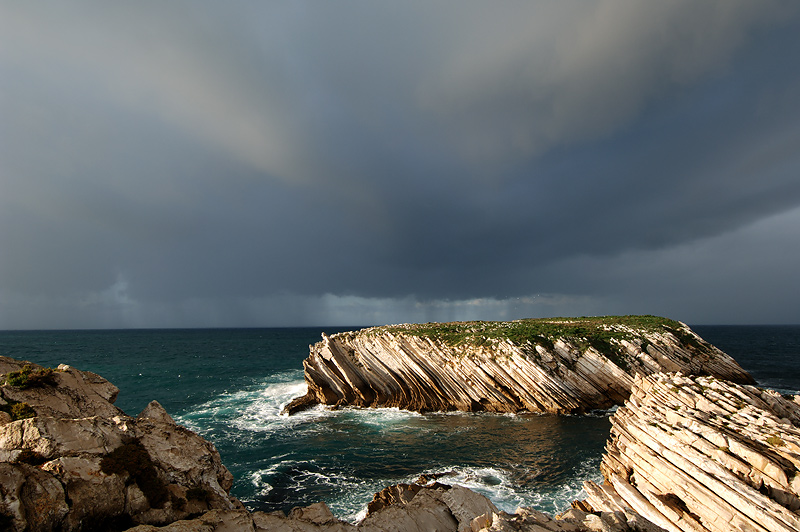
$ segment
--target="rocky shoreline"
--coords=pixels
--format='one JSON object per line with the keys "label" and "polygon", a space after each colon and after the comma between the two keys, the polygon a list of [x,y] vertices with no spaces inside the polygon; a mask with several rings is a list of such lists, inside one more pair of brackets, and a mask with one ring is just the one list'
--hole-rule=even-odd
{"label": "rocky shoreline", "polygon": [[601,487],[587,481],[585,488],[589,494],[584,509],[610,511],[633,508],[669,532],[690,531],[720,532],[734,530],[785,532],[800,530],[800,396],[788,396],[751,386],[742,386],[709,377],[689,377],[677,374],[662,374],[638,379],[629,400],[612,416],[612,429],[601,467],[605,482]]}
{"label": "rocky shoreline", "polygon": [[384,326],[334,334],[311,346],[304,367],[308,393],[287,405],[285,412],[290,414],[317,404],[336,406],[395,407],[419,412],[434,411],[543,412],[557,414],[573,414],[620,405],[628,398],[635,376],[666,372],[713,376],[739,383],[752,384],[754,380],[731,357],[705,341],[683,323],[653,316],[623,316],[617,317],[522,320],[510,322],[470,322]]}
{"label": "rocky shoreline", "polygon": [[100,376],[63,365],[54,370],[0,356],[0,530],[31,531],[240,531],[367,532],[433,530],[460,532],[518,531],[709,532],[736,530],[781,532],[800,529],[800,399],[711,376],[690,376],[677,372],[640,374],[631,378],[627,399],[611,418],[612,428],[601,467],[604,483],[585,482],[587,498],[557,517],[522,507],[512,514],[499,511],[488,498],[462,487],[446,485],[445,478],[422,478],[416,483],[391,486],[376,494],[363,521],[355,525],[337,519],[323,502],[284,513],[249,512],[230,492],[233,479],[212,443],[176,423],[157,402],[152,402],[134,419],[113,405],[118,389]]}
{"label": "rocky shoreline", "polygon": [[557,520],[529,509],[516,516],[501,513],[486,497],[463,487],[442,484],[433,479],[422,479],[416,484],[391,486],[376,494],[364,519],[356,525],[337,519],[323,502],[283,513],[250,512],[229,492],[233,479],[212,443],[176,423],[155,400],[134,419],[113,405],[119,390],[99,375],[62,365],[55,370],[0,356],[0,529],[24,532],[81,531],[181,532],[188,531],[286,531],[321,532],[448,531],[487,530],[504,519],[522,519],[543,525],[545,530],[593,530],[582,523],[597,516],[574,509]]}

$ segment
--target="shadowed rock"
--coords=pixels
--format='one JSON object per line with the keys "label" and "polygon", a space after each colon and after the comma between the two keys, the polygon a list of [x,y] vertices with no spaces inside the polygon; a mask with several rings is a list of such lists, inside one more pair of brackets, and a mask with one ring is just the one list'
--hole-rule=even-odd
{"label": "shadowed rock", "polygon": [[176,424],[158,403],[153,402],[136,418],[130,417],[112,404],[118,389],[99,375],[65,366],[52,370],[0,356],[3,384],[0,388],[0,407],[4,414],[0,420],[0,516],[4,529],[36,531],[63,530],[120,530],[139,523],[164,524],[214,509],[229,510],[244,508],[239,501],[228,496],[234,478],[223,465],[214,446],[189,430]]}

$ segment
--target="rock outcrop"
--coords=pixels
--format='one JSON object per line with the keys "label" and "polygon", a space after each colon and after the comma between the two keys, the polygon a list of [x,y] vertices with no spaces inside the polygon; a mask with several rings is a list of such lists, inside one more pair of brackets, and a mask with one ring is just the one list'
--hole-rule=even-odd
{"label": "rock outcrop", "polygon": [[541,512],[520,508],[513,514],[498,511],[488,499],[466,488],[439,484],[425,486],[417,484],[401,484],[387,488],[375,496],[375,502],[380,502],[379,507],[370,511],[361,523],[355,525],[337,520],[324,503],[317,503],[305,508],[296,508],[287,516],[281,513],[247,512],[243,510],[213,511],[191,520],[180,521],[161,527],[141,525],[126,532],[362,532],[629,532],[664,532],[633,512],[601,512],[595,514],[573,509],[553,518]]}
{"label": "rock outcrop", "polygon": [[623,512],[619,511],[588,512],[574,508],[553,517],[541,512],[528,508],[518,508],[514,514],[510,514],[503,512],[485,514],[474,519],[471,523],[471,532],[664,532],[664,530],[642,517],[634,511]]}
{"label": "rock outcrop", "polygon": [[584,487],[589,495],[582,508],[599,511],[635,511],[669,532],[727,532],[733,530],[753,532],[786,532],[800,530],[800,399],[751,386],[742,386],[709,377],[690,377],[677,374],[661,374],[636,379],[630,399],[613,415],[611,434],[602,463],[603,485],[587,482]]}
{"label": "rock outcrop", "polygon": [[752,379],[732,358],[703,340],[683,323],[651,316],[615,317],[385,326],[323,336],[323,340],[310,347],[310,355],[304,362],[308,394],[292,401],[284,410],[289,414],[316,404],[373,407],[397,407],[421,412],[455,410],[463,411],[577,413],[620,405],[628,396],[635,376],[678,371],[688,374],[711,375],[736,382],[753,383]]}
{"label": "rock outcrop", "polygon": [[235,499],[228,496],[234,478],[223,465],[214,446],[196,434],[176,424],[158,403],[152,402],[134,419],[112,404],[118,389],[100,376],[62,365],[56,371],[0,356],[0,369],[4,383],[0,390],[0,529],[35,531],[65,530],[119,530],[141,523],[164,524],[212,510],[236,510],[244,507]]}
{"label": "rock outcrop", "polygon": [[[524,507],[511,514],[499,511],[486,497],[461,487],[421,479],[418,484],[392,485],[374,496],[365,519],[356,525],[337,519],[323,502],[283,513],[248,512],[229,492],[233,480],[213,445],[175,422],[159,404],[153,401],[134,419],[112,405],[118,389],[100,376],[62,365],[55,371],[0,356],[0,530],[36,532],[54,531],[217,532],[373,532],[437,530],[443,532],[541,531],[606,532],[719,532],[733,530],[753,532],[786,532],[800,530],[800,398],[707,376],[688,376],[678,373],[640,375],[631,381],[630,396],[612,417],[612,430],[601,467],[605,483],[585,482],[587,500],[574,502],[573,509],[554,517]],[[739,368],[712,350],[702,361],[701,368]],[[652,349],[644,348],[649,357],[667,350],[664,338]]]}
{"label": "rock outcrop", "polygon": [[446,485],[423,478],[420,483],[391,486],[375,495],[365,518],[357,525],[338,520],[323,502],[292,510],[289,515],[248,511],[229,492],[233,480],[213,445],[175,422],[158,402],[152,402],[134,419],[112,405],[119,390],[100,376],[63,365],[54,370],[0,356],[0,530],[27,532],[73,531],[186,532],[407,532],[435,530],[442,532],[493,531],[497,530],[596,531],[628,532],[650,529],[630,527],[625,513],[606,512],[595,515],[574,509],[554,519],[535,511],[522,509],[513,515],[500,512],[486,497],[463,487]]}

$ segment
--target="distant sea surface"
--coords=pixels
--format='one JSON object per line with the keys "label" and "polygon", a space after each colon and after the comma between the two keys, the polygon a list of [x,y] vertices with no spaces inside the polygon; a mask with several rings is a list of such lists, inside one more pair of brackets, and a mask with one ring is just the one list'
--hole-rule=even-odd
{"label": "distant sea surface", "polygon": [[[177,420],[213,442],[236,479],[232,491],[251,510],[284,510],[324,500],[340,518],[357,521],[375,492],[390,484],[413,481],[422,474],[450,473],[442,482],[467,486],[490,497],[499,508],[512,512],[520,504],[553,513],[567,508],[572,500],[581,497],[581,482],[586,479],[600,480],[598,468],[610,426],[608,416],[501,415],[452,413],[422,415],[394,409],[329,409],[318,407],[291,417],[281,416],[279,411],[290,399],[305,393],[302,362],[308,355],[308,346],[327,334],[354,328],[65,331],[0,331],[0,354],[53,367],[63,363],[102,375],[121,389],[116,404],[133,417],[155,398]],[[692,326],[698,334],[733,357],[763,385],[789,394],[800,391],[800,326]]]}

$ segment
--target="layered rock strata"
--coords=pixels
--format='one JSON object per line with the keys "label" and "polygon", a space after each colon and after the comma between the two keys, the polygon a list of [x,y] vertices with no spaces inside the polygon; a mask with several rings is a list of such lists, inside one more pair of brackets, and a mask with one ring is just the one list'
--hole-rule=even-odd
{"label": "layered rock strata", "polygon": [[[100,376],[63,365],[54,370],[0,356],[0,530],[24,532],[110,532],[126,530],[130,532],[277,532],[407,532],[436,530],[442,532],[499,530],[508,523],[540,523],[544,530],[598,531],[590,525],[602,522],[587,513],[554,519],[534,511],[512,516],[499,511],[486,497],[462,487],[431,482],[390,486],[374,496],[365,518],[357,525],[338,520],[323,502],[283,513],[250,512],[229,493],[233,480],[213,445],[180,425],[156,402],[152,402],[134,419],[113,405],[119,389]],[[628,526],[602,529],[629,532]],[[603,522],[614,522],[612,514],[606,513]]]}
{"label": "layered rock strata", "polygon": [[635,511],[669,532],[726,532],[734,530],[753,532],[786,532],[800,530],[800,399],[751,386],[742,386],[709,377],[690,377],[677,374],[661,374],[636,379],[629,400],[612,416],[612,430],[601,468],[605,480],[602,486],[588,481],[584,487],[589,495],[582,508],[597,511]]}
{"label": "layered rock strata", "polygon": [[498,511],[487,498],[467,489],[438,483],[395,485],[377,493],[363,522],[356,525],[338,520],[322,502],[288,513],[249,512],[228,493],[233,480],[211,444],[176,423],[158,403],[153,402],[134,419],[112,405],[119,390],[100,376],[63,365],[54,371],[0,356],[0,529],[19,531],[195,531],[372,532],[438,530],[442,532],[540,531],[607,532],[715,532],[732,530],[782,532],[800,530],[800,399],[748,385],[739,385],[711,377],[691,377],[676,373],[639,376],[632,383],[630,397],[612,418],[612,431],[601,467],[605,482],[601,485],[586,481],[587,500],[574,503],[575,508],[555,517],[522,507],[513,514]]}
{"label": "layered rock strata", "polygon": [[316,404],[369,407],[397,407],[421,412],[455,410],[461,411],[579,413],[620,404],[628,397],[635,375],[680,371],[688,374],[711,375],[737,382],[752,383],[752,379],[731,357],[704,341],[683,323],[650,316],[618,317],[385,326],[323,336],[322,341],[310,346],[310,355],[304,362],[308,394],[292,401],[284,410],[289,414]]}

